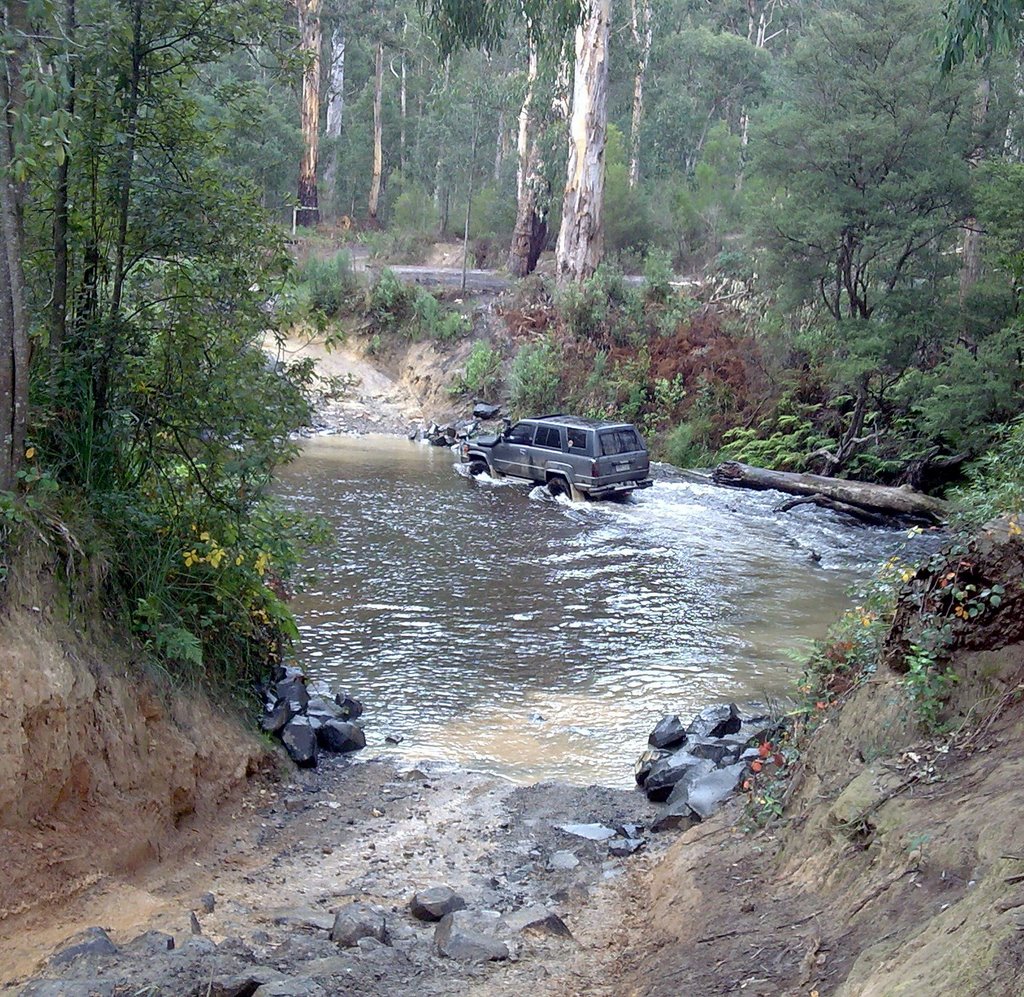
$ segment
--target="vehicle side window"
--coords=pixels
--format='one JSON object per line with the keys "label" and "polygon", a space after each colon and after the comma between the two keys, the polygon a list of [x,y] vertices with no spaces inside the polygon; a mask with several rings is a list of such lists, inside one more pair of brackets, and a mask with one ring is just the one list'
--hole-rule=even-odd
{"label": "vehicle side window", "polygon": [[568,449],[572,452],[587,454],[588,450],[587,430],[582,429],[575,429],[569,428],[567,432]]}
{"label": "vehicle side window", "polygon": [[549,426],[538,426],[535,445],[539,447],[543,447],[560,451],[562,449],[560,429]]}
{"label": "vehicle side window", "polygon": [[600,434],[600,448],[601,456],[612,456],[627,453],[636,452],[642,449],[636,432],[631,429],[621,429],[604,432]]}
{"label": "vehicle side window", "polygon": [[516,444],[532,444],[535,426],[527,423],[517,423],[511,430],[506,438],[508,442]]}

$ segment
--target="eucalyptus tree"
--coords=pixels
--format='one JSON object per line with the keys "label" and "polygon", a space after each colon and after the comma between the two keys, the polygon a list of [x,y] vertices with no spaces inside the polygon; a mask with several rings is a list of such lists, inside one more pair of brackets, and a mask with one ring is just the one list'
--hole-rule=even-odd
{"label": "eucalyptus tree", "polygon": [[322,0],[295,0],[298,19],[300,52],[303,59],[300,107],[300,118],[303,146],[298,179],[296,223],[309,226],[316,225],[320,219],[318,191],[318,169],[320,132],[322,31],[320,13]]}

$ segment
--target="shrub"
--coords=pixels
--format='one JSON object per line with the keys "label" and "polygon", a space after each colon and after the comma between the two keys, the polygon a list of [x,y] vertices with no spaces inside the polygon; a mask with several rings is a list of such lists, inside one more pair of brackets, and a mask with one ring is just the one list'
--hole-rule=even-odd
{"label": "shrub", "polygon": [[660,449],[668,462],[678,467],[686,468],[706,465],[709,461],[709,455],[705,446],[699,440],[699,429],[692,422],[683,422],[676,425],[665,437]]}
{"label": "shrub", "polygon": [[551,411],[557,407],[560,381],[558,352],[554,344],[548,337],[537,342],[522,345],[513,362],[510,373],[511,403],[513,410],[520,414]]}
{"label": "shrub", "polygon": [[485,341],[477,341],[473,345],[462,380],[463,390],[479,397],[488,397],[495,392],[501,382],[501,354]]}
{"label": "shrub", "polygon": [[352,268],[350,257],[347,252],[339,252],[329,259],[318,259],[312,258],[300,267],[297,274],[299,283],[304,286],[310,307],[329,317],[334,317],[351,306],[359,291],[359,282]]}

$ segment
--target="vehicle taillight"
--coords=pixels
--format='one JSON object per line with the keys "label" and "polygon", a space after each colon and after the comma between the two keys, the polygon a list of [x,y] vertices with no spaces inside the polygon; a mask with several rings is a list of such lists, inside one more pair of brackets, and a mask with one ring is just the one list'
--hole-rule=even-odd
{"label": "vehicle taillight", "polygon": [[592,463],[591,472],[591,476],[596,477],[600,474],[598,461],[594,460]]}

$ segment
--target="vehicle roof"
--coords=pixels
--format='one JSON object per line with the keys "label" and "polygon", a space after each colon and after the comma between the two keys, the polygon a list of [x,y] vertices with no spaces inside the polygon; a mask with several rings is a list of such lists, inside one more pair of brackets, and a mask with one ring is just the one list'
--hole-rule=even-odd
{"label": "vehicle roof", "polygon": [[526,422],[549,422],[573,428],[596,429],[625,428],[632,428],[632,424],[621,422],[613,422],[559,413],[534,417],[522,420]]}

